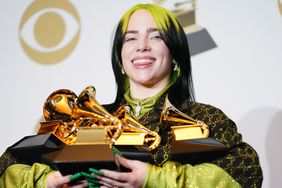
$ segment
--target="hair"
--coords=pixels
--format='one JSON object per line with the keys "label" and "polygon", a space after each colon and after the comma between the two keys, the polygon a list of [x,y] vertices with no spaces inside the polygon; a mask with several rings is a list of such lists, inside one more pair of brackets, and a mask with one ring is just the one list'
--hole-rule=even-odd
{"label": "hair", "polygon": [[153,4],[138,4],[129,9],[122,17],[117,26],[113,42],[112,51],[112,66],[117,86],[117,93],[116,98],[114,104],[114,108],[118,107],[122,100],[126,89],[127,81],[126,82],[127,77],[123,75],[121,70],[122,66],[121,50],[123,45],[124,35],[127,29],[130,18],[133,13],[138,10],[143,9],[147,10],[152,16],[162,36],[165,43],[169,50],[172,57],[176,62],[179,68],[180,73],[175,82],[168,90],[168,94],[170,102],[174,105],[178,105],[187,99],[191,101],[195,100],[194,94],[194,90],[191,71],[191,65],[189,49],[187,39],[182,27],[173,14],[166,9],[160,6]]}

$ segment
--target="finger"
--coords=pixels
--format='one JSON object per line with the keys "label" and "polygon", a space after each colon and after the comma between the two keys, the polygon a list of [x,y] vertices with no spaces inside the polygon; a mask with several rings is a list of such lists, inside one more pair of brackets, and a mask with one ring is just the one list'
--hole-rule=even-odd
{"label": "finger", "polygon": [[66,175],[68,176],[62,176],[60,179],[61,184],[69,183],[70,181],[70,175]]}
{"label": "finger", "polygon": [[81,188],[88,187],[88,182],[85,180],[81,181],[79,181],[74,184],[67,186],[70,188]]}
{"label": "finger", "polygon": [[133,160],[127,159],[118,155],[117,154],[116,159],[117,159],[119,164],[129,169],[134,169],[135,166],[135,162],[137,161]]}
{"label": "finger", "polygon": [[107,186],[104,185],[100,186],[100,188],[114,188],[111,186]]}
{"label": "finger", "polygon": [[69,183],[67,187],[70,188],[83,188],[88,187],[88,182],[85,180],[81,180],[83,181],[72,182],[74,183]]}
{"label": "finger", "polygon": [[122,182],[128,181],[129,173],[123,172],[118,172],[105,169],[101,169],[102,172],[104,173],[103,176],[98,176],[101,177],[105,177],[115,180]]}
{"label": "finger", "polygon": [[52,181],[57,181],[55,182],[59,185],[62,185],[70,182],[70,175],[64,176],[63,177],[59,171],[55,171],[55,172],[52,173],[54,174],[50,174],[49,177],[53,179]]}
{"label": "finger", "polygon": [[129,166],[127,161],[129,161],[129,160],[125,158],[118,155],[116,155],[115,158],[116,160],[120,165],[125,167],[128,168]]}
{"label": "finger", "polygon": [[99,176],[99,177],[97,175],[98,180],[99,179],[99,183],[102,185],[104,185],[108,187],[126,187],[127,183],[119,180],[117,180],[103,176]]}
{"label": "finger", "polygon": [[99,182],[100,184],[100,188],[108,188],[113,187],[111,185],[105,182],[101,181]]}

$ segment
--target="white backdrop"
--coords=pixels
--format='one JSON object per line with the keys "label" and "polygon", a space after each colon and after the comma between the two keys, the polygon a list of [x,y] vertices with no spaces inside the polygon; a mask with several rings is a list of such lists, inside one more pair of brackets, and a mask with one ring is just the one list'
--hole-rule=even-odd
{"label": "white backdrop", "polygon": [[[220,108],[232,119],[236,122],[239,130],[243,135],[243,139],[254,147],[259,154],[264,174],[264,180],[263,187],[279,187],[282,183],[282,165],[280,161],[282,157],[280,132],[282,132],[282,100],[281,75],[282,67],[282,17],[277,6],[280,1],[270,0],[236,0],[231,1],[215,0],[198,0],[197,5],[196,18],[198,24],[206,28],[216,43],[218,47],[192,57],[193,73],[196,95],[198,101],[211,104]],[[23,15],[27,8],[33,1],[29,0],[21,1],[12,0],[6,1],[0,0],[0,89],[0,116],[1,120],[0,143],[0,153],[4,152],[6,148],[25,136],[33,134],[42,118],[42,107],[47,96],[56,89],[66,88],[78,93],[88,85],[95,85],[97,92],[97,100],[101,103],[109,103],[113,101],[115,96],[115,85],[110,63],[110,48],[114,27],[123,12],[136,3],[149,1],[131,0],[110,1],[76,0],[70,1],[77,11],[80,18],[80,38],[73,52],[60,63],[49,65],[44,65],[37,63],[26,54],[19,41],[19,25]]]}

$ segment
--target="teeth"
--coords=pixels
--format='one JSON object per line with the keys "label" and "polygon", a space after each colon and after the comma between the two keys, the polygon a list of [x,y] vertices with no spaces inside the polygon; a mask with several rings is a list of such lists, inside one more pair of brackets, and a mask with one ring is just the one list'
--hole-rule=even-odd
{"label": "teeth", "polygon": [[150,63],[154,61],[151,59],[137,59],[139,60],[134,60],[133,62],[134,64],[141,63]]}

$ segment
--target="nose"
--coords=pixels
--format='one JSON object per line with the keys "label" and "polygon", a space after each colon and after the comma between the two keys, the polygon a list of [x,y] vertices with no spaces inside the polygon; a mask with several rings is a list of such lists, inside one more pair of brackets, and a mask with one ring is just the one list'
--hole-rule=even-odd
{"label": "nose", "polygon": [[152,50],[151,49],[148,39],[142,39],[140,40],[139,41],[139,42],[137,50],[139,52],[144,52]]}

